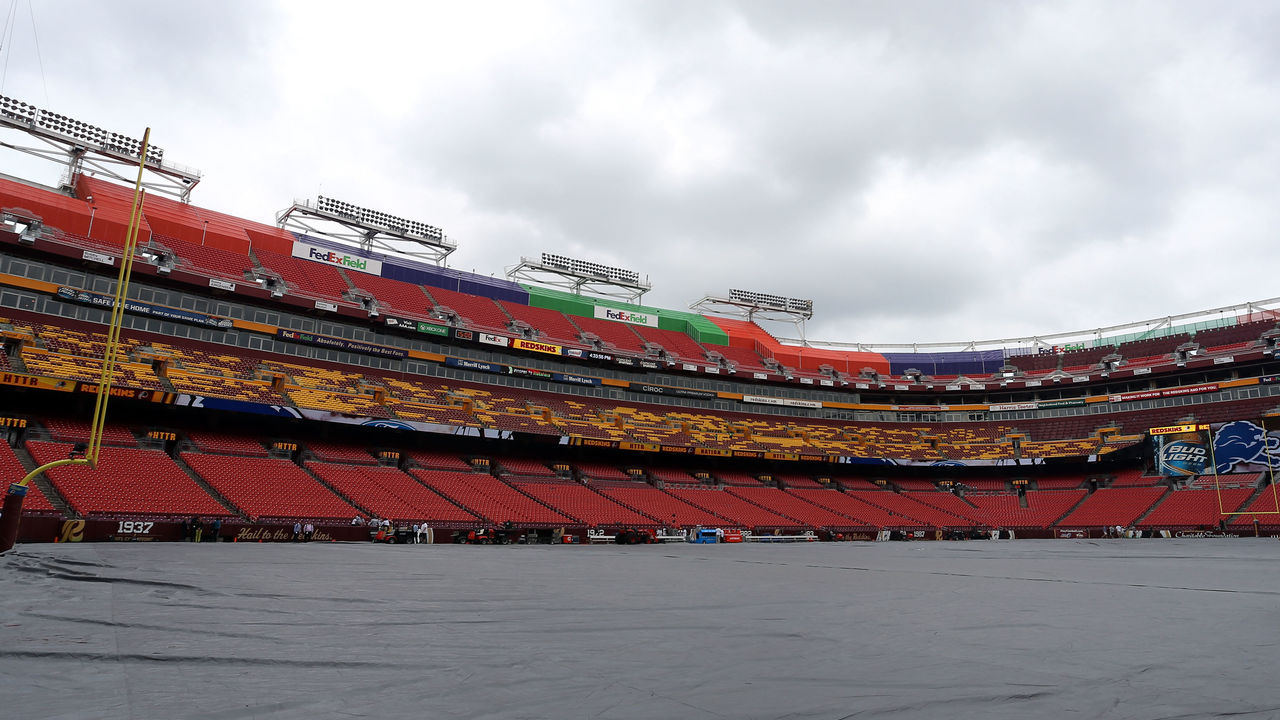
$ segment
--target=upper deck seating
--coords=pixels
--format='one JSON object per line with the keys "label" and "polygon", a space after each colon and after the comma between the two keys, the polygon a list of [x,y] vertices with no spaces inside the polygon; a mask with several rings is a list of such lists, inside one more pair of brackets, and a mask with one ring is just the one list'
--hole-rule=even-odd
{"label": "upper deck seating", "polygon": [[316,262],[296,258],[256,248],[254,254],[262,267],[279,275],[289,286],[290,292],[314,298],[318,298],[350,304],[343,296],[351,287],[336,267]]}
{"label": "upper deck seating", "polygon": [[502,333],[508,333],[511,319],[492,298],[481,297],[446,289],[434,287],[425,287],[433,299],[435,306],[442,306],[451,309],[467,322],[468,327],[487,329]]}

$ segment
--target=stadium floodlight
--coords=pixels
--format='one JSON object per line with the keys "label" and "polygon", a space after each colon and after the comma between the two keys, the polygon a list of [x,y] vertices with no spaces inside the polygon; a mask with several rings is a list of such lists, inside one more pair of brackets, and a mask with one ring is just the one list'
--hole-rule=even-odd
{"label": "stadium floodlight", "polygon": [[798,330],[800,340],[804,343],[804,322],[813,317],[813,303],[811,299],[793,298],[771,293],[738,289],[730,289],[726,295],[707,295],[690,305],[691,309],[707,312],[733,315],[746,318],[750,321],[765,320],[792,322]]}
{"label": "stadium floodlight", "polygon": [[191,192],[202,177],[198,170],[164,162],[164,149],[148,145],[143,158],[143,142],[134,137],[106,130],[95,125],[0,95],[0,128],[19,131],[27,134],[45,145],[30,147],[2,142],[4,147],[67,166],[60,186],[63,191],[74,191],[79,177],[87,169],[121,183],[134,183],[132,173],[124,174],[125,167],[131,171],[140,164],[148,173],[142,187],[150,192],[159,192],[176,197],[183,202],[189,202]]}
{"label": "stadium floodlight", "polygon": [[276,215],[278,227],[294,230],[303,234],[355,245],[368,253],[376,250],[409,256],[441,265],[457,247],[439,227],[324,196],[318,196],[315,202],[295,199],[292,205]]}
{"label": "stadium floodlight", "polygon": [[638,272],[622,268],[574,258],[559,254],[543,252],[539,260],[522,257],[519,263],[507,269],[506,276],[513,281],[523,280],[539,284],[566,289],[580,295],[583,291],[600,296],[622,299],[632,303],[639,303],[644,294],[653,286],[646,280],[642,280]]}

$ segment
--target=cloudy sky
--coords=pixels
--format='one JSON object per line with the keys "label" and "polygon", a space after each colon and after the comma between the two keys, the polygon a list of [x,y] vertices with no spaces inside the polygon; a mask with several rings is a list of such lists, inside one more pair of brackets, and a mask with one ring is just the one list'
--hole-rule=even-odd
{"label": "cloudy sky", "polygon": [[[638,270],[655,285],[645,302],[672,309],[733,287],[814,299],[813,339],[877,343],[982,340],[1098,327],[1278,296],[1280,211],[1280,6],[1270,2],[802,2],[351,2],[16,0],[5,29],[1,93],[130,135],[149,125],[166,158],[205,172],[195,203],[267,223],[292,200],[321,194],[441,226],[459,245],[450,266],[499,276],[520,257],[551,251]],[[58,168],[47,164],[35,179],[56,183]],[[22,165],[4,152],[0,172]]]}

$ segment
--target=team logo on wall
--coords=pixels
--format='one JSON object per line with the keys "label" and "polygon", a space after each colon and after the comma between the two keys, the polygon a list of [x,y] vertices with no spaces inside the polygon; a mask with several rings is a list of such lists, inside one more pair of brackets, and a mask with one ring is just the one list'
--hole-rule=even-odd
{"label": "team logo on wall", "polygon": [[1280,448],[1280,436],[1265,431],[1263,427],[1249,421],[1232,421],[1221,425],[1215,431],[1213,446],[1216,469],[1217,473],[1265,471],[1275,466],[1280,460],[1276,455]]}

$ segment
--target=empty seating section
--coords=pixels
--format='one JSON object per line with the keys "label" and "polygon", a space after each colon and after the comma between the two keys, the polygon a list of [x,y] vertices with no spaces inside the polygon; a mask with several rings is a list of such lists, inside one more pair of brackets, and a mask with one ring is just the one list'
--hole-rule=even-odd
{"label": "empty seating section", "polygon": [[965,487],[972,491],[985,492],[1006,492],[1009,488],[1009,484],[1008,480],[1001,478],[967,478],[954,480],[956,483]]}
{"label": "empty seating section", "polygon": [[613,348],[629,353],[640,355],[645,355],[645,350],[642,338],[634,332],[629,324],[587,317],[575,316],[570,319],[583,331],[594,334],[605,344],[606,348]]}
{"label": "empty seating section", "polygon": [[1246,346],[1258,340],[1263,333],[1276,327],[1277,322],[1274,318],[1260,321],[1249,322],[1196,331],[1192,339],[1206,350],[1211,350],[1225,346],[1244,344]]}
{"label": "empty seating section", "polygon": [[210,246],[201,245],[168,236],[153,234],[151,238],[152,247],[167,249],[173,253],[178,269],[218,278],[230,279],[239,282],[245,282],[246,271],[251,269],[253,264],[250,258],[246,255]]}
{"label": "empty seating section", "polygon": [[346,274],[355,287],[368,293],[374,297],[382,314],[401,314],[415,318],[426,318],[430,316],[431,300],[419,285],[360,272],[351,272]]}
{"label": "empty seating section", "polygon": [[[11,447],[6,443],[0,443],[0,473],[10,483],[16,483],[25,477],[28,471],[23,465]],[[39,487],[33,483],[29,487],[23,506],[23,512],[46,512],[55,511],[56,508]]]}
{"label": "empty seating section", "polygon": [[579,472],[582,477],[598,480],[629,480],[632,478],[617,467],[605,464],[597,463],[578,463],[577,466]]}
{"label": "empty seating section", "polygon": [[757,506],[774,510],[781,515],[796,521],[803,527],[818,528],[849,528],[855,525],[850,519],[831,510],[816,505],[786,491],[757,485],[753,487],[734,486],[726,488],[724,492],[741,498],[745,501]]}
{"label": "empty seating section", "polygon": [[1152,487],[1163,483],[1164,478],[1160,476],[1145,476],[1142,469],[1133,469],[1116,473],[1115,477],[1108,486],[1113,488],[1124,487]]}
{"label": "empty seating section", "polygon": [[[36,348],[24,348],[22,356],[30,372],[38,375],[85,382],[96,383],[101,379],[102,361],[98,358],[76,357],[47,352]],[[150,366],[117,361],[112,385],[117,386],[156,390],[163,388]]]}
{"label": "empty seating section", "polygon": [[1129,526],[1157,502],[1167,490],[1166,488],[1110,488],[1097,490],[1059,523],[1063,527]]}
{"label": "empty seating section", "polygon": [[771,372],[765,364],[763,359],[753,349],[714,345],[707,348],[719,353],[727,360],[732,362],[740,372]]}
{"label": "empty seating section", "polygon": [[1059,365],[1059,355],[1055,353],[1037,353],[1013,356],[1007,359],[1007,363],[1027,373],[1034,373],[1042,371],[1049,371],[1057,369]]}
{"label": "empty seating section", "polygon": [[619,503],[655,519],[663,527],[691,527],[696,525],[715,526],[723,524],[728,520],[698,506],[694,506],[667,492],[642,483],[612,483],[594,486],[597,491]]}
{"label": "empty seating section", "polygon": [[702,482],[683,470],[674,469],[650,468],[646,470],[646,474],[653,479],[660,480],[668,484],[682,485],[699,484]]}
{"label": "empty seating section", "polygon": [[268,457],[268,451],[259,439],[236,434],[205,431],[191,431],[185,434],[190,443],[200,452],[260,457]]}
{"label": "empty seating section", "polygon": [[[935,508],[945,513],[947,517],[952,516],[965,520],[969,526],[986,524],[980,519],[977,509],[962,499],[947,492],[927,491],[910,491],[903,494],[919,503]],[[950,521],[954,528],[956,521]]]}
{"label": "empty seating section", "polygon": [[562,513],[582,523],[597,526],[620,526],[649,527],[657,525],[655,520],[628,508],[584,485],[560,482],[513,482],[514,487]]}
{"label": "empty seating section", "polygon": [[936,491],[934,480],[925,479],[901,478],[893,481],[894,485],[903,490],[912,491]]}
{"label": "empty seating section", "polygon": [[470,524],[478,521],[473,514],[451,502],[397,468],[360,466],[328,463],[308,463],[308,467],[320,478],[376,517],[401,522],[414,522],[427,521],[429,525]]}
{"label": "empty seating section", "polygon": [[559,429],[552,423],[545,420],[539,415],[476,411],[474,415],[477,421],[486,427],[517,432],[550,435],[560,435]]}
{"label": "empty seating section", "polygon": [[781,474],[775,474],[774,476],[777,481],[781,482],[783,487],[787,489],[798,488],[825,488],[827,486],[815,479],[806,476]]}
{"label": "empty seating section", "polygon": [[504,472],[511,475],[531,477],[555,477],[556,473],[543,463],[535,460],[512,458],[501,458],[498,463]]}
{"label": "empty seating section", "polygon": [[380,404],[370,395],[346,393],[300,387],[287,390],[288,397],[299,407],[321,410],[347,415],[379,417],[390,417],[391,413],[386,407]]}
{"label": "empty seating section", "polygon": [[444,453],[420,451],[411,451],[404,454],[408,460],[420,467],[426,468],[471,471],[471,466],[464,460],[457,456]]}
{"label": "empty seating section", "polygon": [[966,499],[978,508],[975,516],[991,527],[1044,529],[1048,527],[1064,515],[1085,496],[1086,490],[1069,490],[1065,491],[1036,491],[1026,493],[1026,507],[1021,506],[1017,494],[969,495]]}
{"label": "empty seating section", "polygon": [[853,493],[843,493],[831,490],[819,489],[796,489],[789,492],[804,500],[849,518],[852,526],[868,528],[906,528],[923,527],[923,523],[901,515],[891,513],[882,507],[865,502]]}
{"label": "empty seating section", "polygon": [[522,525],[559,526],[571,524],[573,520],[533,499],[494,477],[480,473],[466,473],[445,470],[411,469],[410,473],[431,488],[491,523],[504,523],[508,521]]}
{"label": "empty seating section", "polygon": [[1089,456],[1097,453],[1100,443],[1097,439],[1081,440],[1024,441],[1020,444],[1020,456],[1030,459],[1054,457]]}
{"label": "empty seating section", "polygon": [[895,516],[903,516],[908,517],[924,526],[941,528],[966,526],[973,523],[969,518],[957,516],[933,506],[923,504],[908,495],[882,491],[852,491],[852,495],[861,501],[883,508]]}
{"label": "empty seating section", "polygon": [[292,383],[302,387],[351,393],[356,391],[366,380],[361,374],[346,372],[336,368],[326,368],[273,361],[261,363],[260,367],[264,370],[284,373]]}
{"label": "empty seating section", "polygon": [[1280,523],[1280,493],[1277,485],[1272,484],[1257,491],[1257,495],[1240,510],[1244,513],[1235,516],[1227,523],[1234,525],[1247,525],[1252,524],[1256,518],[1260,525],[1266,525],[1275,526]]}
{"label": "empty seating section", "polygon": [[[46,477],[74,510],[85,515],[230,516],[229,512],[185,473],[172,459],[162,451],[103,446],[95,470],[85,466],[63,466],[46,471]],[[27,447],[39,465],[67,458],[72,446],[68,444],[38,441],[30,441]]]}
{"label": "empty seating section", "polygon": [[254,254],[262,267],[279,275],[288,284],[290,292],[310,297],[346,302],[343,297],[350,287],[337,268],[327,265],[255,248]]}
{"label": "empty seating section", "polygon": [[[50,436],[54,441],[75,443],[89,440],[91,425],[88,420],[76,420],[57,418],[44,418],[39,421],[48,431]],[[136,439],[133,433],[125,427],[108,423],[104,425],[102,439],[103,445],[136,446]]]}
{"label": "empty seating section", "polygon": [[671,356],[675,358],[702,363],[706,363],[706,349],[685,333],[675,331],[636,325],[632,328],[647,342],[659,345]]}
{"label": "empty seating section", "polygon": [[150,356],[168,359],[169,370],[180,370],[187,373],[221,376],[233,376],[250,377],[258,363],[255,359],[237,354],[208,352],[199,348],[161,342],[153,342],[139,346],[139,351]]}
{"label": "empty seating section", "polygon": [[303,519],[348,521],[359,511],[321,484],[292,462],[286,459],[243,457],[182,453],[181,458],[226,499],[253,519]]}
{"label": "empty seating section", "polygon": [[315,459],[326,462],[337,462],[364,465],[376,465],[378,460],[370,454],[370,448],[360,445],[352,445],[343,443],[311,441],[305,445]]}
{"label": "empty seating section", "polygon": [[468,326],[488,329],[506,333],[511,320],[494,299],[475,296],[437,287],[425,287],[434,300],[434,305],[446,307],[457,313],[460,317],[468,321]]}
{"label": "empty seating section", "polygon": [[761,482],[750,474],[742,472],[721,471],[715,473],[715,477],[719,479],[725,486],[758,487],[762,487]]}
{"label": "empty seating section", "polygon": [[[740,527],[747,528],[798,528],[802,525],[799,521],[753,503],[736,494],[722,490],[705,488],[668,487],[666,491],[673,496],[691,505],[700,507]],[[775,489],[774,493],[781,494],[783,492]]]}
{"label": "empty seating section", "polygon": [[168,372],[166,377],[177,392],[231,398],[272,405],[290,405],[277,391],[273,390],[269,381],[261,380],[244,380],[236,378],[174,372]]}
{"label": "empty seating section", "polygon": [[1080,350],[1065,352],[1062,356],[1061,365],[1064,370],[1090,368],[1100,363],[1102,358],[1113,353],[1117,352],[1115,346],[1109,345]]}
{"label": "empty seating section", "polygon": [[1034,479],[1034,488],[1038,490],[1060,490],[1077,489],[1082,486],[1083,480],[1080,476],[1074,476],[1070,477],[1042,477]]}
{"label": "empty seating section", "polygon": [[1170,493],[1145,517],[1138,523],[1139,527],[1168,528],[1207,528],[1216,527],[1220,520],[1233,518],[1223,513],[1234,512],[1254,494],[1254,488],[1229,488],[1221,490],[1176,490]]}
{"label": "empty seating section", "polygon": [[498,300],[497,303],[514,319],[525,323],[537,331],[539,339],[554,343],[574,345],[583,345],[580,336],[580,331],[564,314],[559,311],[525,305],[508,301]]}
{"label": "empty seating section", "polygon": [[1116,350],[1127,360],[1131,358],[1150,358],[1169,355],[1180,345],[1191,340],[1190,334],[1182,333],[1160,337],[1137,340],[1121,343]]}

